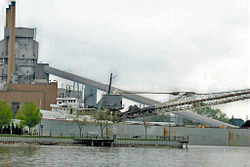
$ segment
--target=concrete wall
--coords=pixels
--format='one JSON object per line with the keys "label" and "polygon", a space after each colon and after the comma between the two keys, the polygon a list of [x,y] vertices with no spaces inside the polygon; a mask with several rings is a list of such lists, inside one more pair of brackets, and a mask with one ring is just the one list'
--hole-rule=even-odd
{"label": "concrete wall", "polygon": [[[185,136],[185,137],[189,136],[189,140],[191,145],[210,145],[231,146],[250,146],[250,130],[244,129],[231,129],[209,128],[197,128],[179,127],[175,127],[153,126],[149,126],[147,130],[148,138],[154,138],[157,136]],[[79,129],[76,123],[69,121],[43,119],[41,122],[43,126],[43,135],[61,136],[79,136]],[[104,134],[111,136],[115,135],[118,137],[130,137],[137,136],[144,137],[145,130],[143,125],[132,125],[116,124],[106,130]],[[92,133],[95,134],[100,134],[100,130],[98,126],[92,125],[86,125],[82,130],[82,134],[84,135]],[[36,126],[37,130],[40,131],[39,126]]]}
{"label": "concrete wall", "polygon": [[47,110],[51,109],[49,104],[56,104],[57,90],[57,85],[56,81],[48,84],[10,84],[8,90],[6,91],[7,90],[0,91],[0,99],[10,104],[14,103],[19,103],[21,104],[27,102],[33,102],[39,107],[42,109],[47,109]]}
{"label": "concrete wall", "polygon": [[45,73],[44,71],[44,67],[49,65],[47,64],[36,64],[35,69],[35,79],[39,81],[40,80],[46,80],[46,83],[48,83],[49,78],[49,74]]}
{"label": "concrete wall", "polygon": [[[16,27],[15,30],[15,37],[18,38],[34,38],[34,30],[33,28],[21,27]],[[6,34],[3,34],[7,37],[9,37],[9,29],[6,28],[4,33]]]}

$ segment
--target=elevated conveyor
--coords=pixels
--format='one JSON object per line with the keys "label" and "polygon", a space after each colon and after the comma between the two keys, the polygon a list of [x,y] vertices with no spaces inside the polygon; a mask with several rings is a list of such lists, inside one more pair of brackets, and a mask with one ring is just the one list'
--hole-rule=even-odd
{"label": "elevated conveyor", "polygon": [[127,118],[132,119],[132,118],[141,117],[149,115],[154,115],[158,112],[165,112],[184,111],[191,110],[197,108],[205,108],[203,107],[218,105],[223,104],[250,99],[250,89],[246,89],[244,90],[239,90],[226,92],[212,93],[202,94],[198,94],[193,92],[189,92],[182,95],[172,100],[165,103],[157,104],[156,105],[143,108],[139,109],[138,108],[122,113],[123,118]]}
{"label": "elevated conveyor", "polygon": [[[174,114],[177,114],[189,119],[198,121],[200,122],[214,127],[225,126],[235,127],[235,126],[210,118],[188,111],[194,109],[194,105],[194,104],[201,103],[204,105],[196,107],[195,108],[199,108],[221,104],[224,104],[237,101],[243,100],[250,99],[250,89],[241,90],[226,92],[214,93],[202,94],[198,94],[191,92],[182,95],[177,98],[172,100],[165,103],[161,103],[158,101],[131,93],[114,87],[110,90],[120,92],[125,92],[128,94],[122,94],[123,97],[143,104],[149,105],[151,106],[135,110],[125,112],[120,115],[121,119],[131,119],[139,117],[154,115],[158,112],[170,112]],[[45,72],[56,76],[76,82],[82,84],[87,85],[106,92],[108,89],[108,85],[98,82],[67,72],[54,68],[45,65],[44,70]]]}
{"label": "elevated conveyor", "polygon": [[[85,78],[74,74],[57,69],[52,67],[46,66],[45,65],[44,70],[45,72],[62,78],[76,82],[81,84],[90,86],[105,92],[108,90],[108,85]],[[155,100],[134,94],[124,94],[123,97],[136,102],[148,105],[151,105],[160,104],[160,102]],[[111,89],[112,91],[124,92],[126,91],[113,87]]]}
{"label": "elevated conveyor", "polygon": [[177,114],[189,119],[201,122],[202,123],[215,127],[225,126],[236,127],[211,118],[206,117],[190,111],[191,110],[199,108],[203,108],[209,106],[224,104],[225,104],[238,101],[250,99],[250,89],[245,89],[243,90],[239,90],[226,92],[199,94],[192,92],[187,92],[183,94],[182,94],[178,97],[165,103],[160,104],[143,108],[132,107],[131,109],[126,112],[122,113],[120,116],[121,119],[130,119],[147,116],[155,115],[159,112],[170,112],[174,114]]}

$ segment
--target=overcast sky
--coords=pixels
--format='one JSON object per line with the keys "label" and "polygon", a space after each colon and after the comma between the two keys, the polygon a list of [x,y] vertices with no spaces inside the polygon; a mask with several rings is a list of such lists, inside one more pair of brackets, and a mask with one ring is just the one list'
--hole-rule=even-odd
{"label": "overcast sky", "polygon": [[[249,47],[249,25],[248,0],[139,0],[108,0],[104,1],[96,0],[17,0],[17,14],[16,26],[23,27],[37,27],[37,40],[40,44],[39,51],[39,61],[48,62],[51,66],[104,83],[108,81],[110,71],[119,76],[114,79],[114,86],[125,90],[144,91],[179,91],[214,92],[227,91],[250,88]],[[229,117],[233,116],[245,119],[246,115],[250,115],[250,100],[238,102],[221,106],[220,107]],[[9,5],[9,0],[0,0],[0,29],[0,37],[3,38],[3,29],[5,22],[5,8]],[[157,100],[165,101],[167,96],[153,96]]]}

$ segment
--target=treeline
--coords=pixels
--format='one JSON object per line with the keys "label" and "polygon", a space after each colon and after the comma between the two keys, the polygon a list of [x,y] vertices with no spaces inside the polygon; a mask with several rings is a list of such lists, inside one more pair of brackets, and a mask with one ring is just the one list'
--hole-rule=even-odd
{"label": "treeline", "polygon": [[0,131],[0,134],[15,134],[20,135],[24,133],[22,133],[22,129],[21,126],[20,128],[18,124],[14,125],[13,123],[9,125],[5,125]]}
{"label": "treeline", "polygon": [[205,104],[202,103],[198,104],[200,103],[194,105],[194,107],[195,109],[193,111],[201,115],[215,119],[226,123],[231,123],[230,120],[225,113],[224,113],[219,109],[214,109],[210,107],[205,105]]}
{"label": "treeline", "polygon": [[15,118],[19,120],[19,123],[14,123],[12,119],[13,112],[12,111],[10,105],[3,101],[0,101],[0,134],[22,134],[22,131],[23,127],[27,126],[30,133],[30,129],[39,123],[42,117],[42,115],[39,108],[36,108],[36,105],[33,103],[32,102],[24,103],[18,111]]}

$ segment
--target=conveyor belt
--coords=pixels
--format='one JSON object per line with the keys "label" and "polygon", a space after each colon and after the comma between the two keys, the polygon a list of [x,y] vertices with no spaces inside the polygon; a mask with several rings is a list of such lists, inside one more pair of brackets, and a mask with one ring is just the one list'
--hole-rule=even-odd
{"label": "conveyor belt", "polygon": [[235,91],[225,92],[206,94],[197,94],[193,93],[191,94],[183,95],[179,98],[177,98],[168,102],[160,104],[156,104],[156,105],[143,108],[129,111],[122,113],[121,117],[132,119],[137,117],[141,117],[151,115],[155,115],[158,111],[165,112],[184,111],[191,110],[195,108],[203,108],[203,107],[216,105],[229,103],[243,100],[250,99],[250,89],[247,89],[243,90],[239,90]]}
{"label": "conveyor belt", "polygon": [[[190,119],[198,121],[202,123],[207,124],[214,127],[218,127],[222,125],[225,126],[229,126],[233,127],[232,125],[210,118],[200,115],[196,113],[185,111],[183,110],[189,110],[193,108],[194,104],[201,103],[205,106],[209,106],[228,103],[236,101],[244,100],[250,98],[250,89],[246,89],[244,90],[240,90],[228,92],[215,93],[207,94],[188,94],[180,97],[174,100],[164,103],[141,96],[133,94],[123,94],[122,97],[144,104],[151,105],[151,106],[144,108],[132,111],[128,111],[124,113],[120,116],[124,119],[129,118],[134,119],[132,118],[141,117],[147,115],[154,115],[160,110],[173,113],[173,114],[177,114]],[[47,66],[44,69],[44,71],[50,74],[70,80],[82,84],[91,86],[95,88],[103,91],[107,91],[108,85],[85,78],[71,73]],[[111,91],[125,92],[127,91],[112,87]]]}
{"label": "conveyor belt", "polygon": [[[73,81],[81,84],[88,85],[90,86],[106,92],[108,89],[108,85],[97,82],[93,80],[88,79],[74,74],[67,72],[54,68],[47,66],[45,66],[44,69],[45,72],[59,77]],[[123,97],[133,101],[148,105],[151,105],[160,104],[160,102],[155,100],[150,99],[145,97],[134,94],[124,94]],[[112,87],[112,91],[124,92],[126,91],[116,88]]]}

